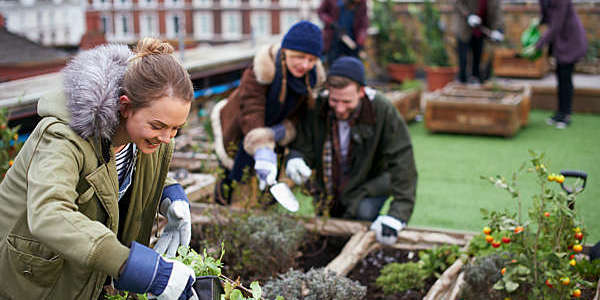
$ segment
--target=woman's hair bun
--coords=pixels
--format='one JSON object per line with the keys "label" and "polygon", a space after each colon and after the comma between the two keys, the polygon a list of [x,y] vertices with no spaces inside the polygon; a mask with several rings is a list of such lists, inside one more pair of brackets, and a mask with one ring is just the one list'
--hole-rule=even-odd
{"label": "woman's hair bun", "polygon": [[148,55],[161,54],[173,54],[174,50],[173,46],[166,42],[153,38],[147,37],[138,41],[137,45],[134,51],[137,57],[143,57]]}

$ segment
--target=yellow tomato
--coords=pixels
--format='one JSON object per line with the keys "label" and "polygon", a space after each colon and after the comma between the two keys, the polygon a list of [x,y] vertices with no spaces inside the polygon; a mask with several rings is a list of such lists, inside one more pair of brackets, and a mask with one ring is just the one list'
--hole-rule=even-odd
{"label": "yellow tomato", "polygon": [[579,298],[581,296],[581,292],[582,293],[580,289],[574,289],[572,293],[572,296],[576,298]]}
{"label": "yellow tomato", "polygon": [[575,266],[576,264],[576,260],[575,259],[571,259],[569,262],[569,263],[571,266]]}
{"label": "yellow tomato", "polygon": [[577,253],[581,252],[583,249],[582,245],[578,244],[573,246],[573,251]]}
{"label": "yellow tomato", "polygon": [[561,283],[566,286],[567,285],[571,284],[570,283],[570,279],[568,277],[564,277],[562,278],[561,279]]}
{"label": "yellow tomato", "polygon": [[483,233],[487,235],[489,235],[491,232],[492,231],[490,227],[487,226],[483,228]]}

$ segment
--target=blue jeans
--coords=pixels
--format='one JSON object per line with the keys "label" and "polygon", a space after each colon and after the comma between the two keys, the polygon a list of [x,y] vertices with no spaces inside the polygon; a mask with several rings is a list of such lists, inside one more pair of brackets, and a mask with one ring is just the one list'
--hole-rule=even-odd
{"label": "blue jeans", "polygon": [[378,216],[380,211],[388,196],[381,197],[366,198],[360,201],[357,212],[356,219],[363,221],[374,221]]}

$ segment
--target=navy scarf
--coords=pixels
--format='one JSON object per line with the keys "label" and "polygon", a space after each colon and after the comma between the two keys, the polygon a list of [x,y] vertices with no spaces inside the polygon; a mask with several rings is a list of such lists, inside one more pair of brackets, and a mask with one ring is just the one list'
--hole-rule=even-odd
{"label": "navy scarf", "polygon": [[[294,109],[298,104],[300,98],[309,94],[305,83],[305,78],[304,76],[300,78],[294,77],[286,68],[286,77],[287,81],[286,94],[283,103],[279,103],[279,97],[283,80],[283,76],[281,62],[281,48],[276,55],[276,70],[273,82],[270,85],[267,94],[265,114],[265,126],[272,126],[277,124],[284,120]],[[308,72],[309,80],[311,88],[315,86],[316,80],[316,67]]]}

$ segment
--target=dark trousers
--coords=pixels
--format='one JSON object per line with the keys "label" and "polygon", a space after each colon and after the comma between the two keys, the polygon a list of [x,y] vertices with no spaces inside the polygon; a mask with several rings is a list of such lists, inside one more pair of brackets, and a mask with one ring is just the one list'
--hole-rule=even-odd
{"label": "dark trousers", "polygon": [[386,196],[382,197],[364,198],[359,204],[356,219],[364,221],[374,221],[378,216],[381,209],[388,197]]}
{"label": "dark trousers", "polygon": [[572,100],[574,89],[573,87],[572,76],[574,65],[573,63],[567,64],[562,64],[558,63],[556,67],[556,75],[558,83],[558,109],[557,114],[564,116],[570,115],[572,111]]}
{"label": "dark trousers", "polygon": [[483,37],[478,37],[472,36],[468,42],[464,42],[457,38],[458,44],[459,70],[459,81],[463,83],[467,82],[467,70],[468,55],[470,51],[472,54],[472,70],[471,75],[478,79],[481,83],[483,80],[480,74],[480,65],[483,48]]}

